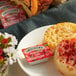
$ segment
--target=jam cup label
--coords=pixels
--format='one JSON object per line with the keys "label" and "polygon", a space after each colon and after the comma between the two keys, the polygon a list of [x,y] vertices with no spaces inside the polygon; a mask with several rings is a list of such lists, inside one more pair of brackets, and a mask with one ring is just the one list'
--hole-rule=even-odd
{"label": "jam cup label", "polygon": [[29,47],[31,48],[22,49],[23,54],[24,54],[27,61],[28,62],[32,62],[46,58],[47,58],[53,55],[53,53],[52,53],[50,48],[48,46],[38,45],[39,46]]}
{"label": "jam cup label", "polygon": [[13,25],[22,21],[26,19],[26,17],[24,12],[21,8],[13,7],[9,7],[11,8],[6,9],[8,10],[2,11],[1,16],[1,20],[4,28],[9,27],[7,26]]}

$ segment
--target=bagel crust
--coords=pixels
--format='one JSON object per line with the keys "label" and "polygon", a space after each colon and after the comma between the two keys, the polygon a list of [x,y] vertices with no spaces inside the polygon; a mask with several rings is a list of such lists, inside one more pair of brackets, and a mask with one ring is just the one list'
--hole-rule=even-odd
{"label": "bagel crust", "polygon": [[76,76],[76,37],[74,40],[74,38],[70,40],[61,41],[63,42],[61,43],[60,44],[57,48],[54,55],[54,61],[57,68],[64,76]]}
{"label": "bagel crust", "polygon": [[64,39],[66,39],[75,38],[76,36],[76,24],[75,23],[67,22],[62,22],[64,23],[60,23],[52,25],[45,31],[44,38],[44,42],[48,44],[49,46],[50,47],[51,47],[54,52],[57,46],[60,42],[61,41]]}

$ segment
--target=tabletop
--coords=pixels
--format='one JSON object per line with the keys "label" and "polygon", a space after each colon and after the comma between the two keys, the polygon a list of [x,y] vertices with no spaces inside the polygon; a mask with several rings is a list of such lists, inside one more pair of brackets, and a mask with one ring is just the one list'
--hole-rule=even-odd
{"label": "tabletop", "polygon": [[28,76],[21,68],[18,63],[16,63],[14,64],[10,66],[9,65],[9,69],[8,76]]}

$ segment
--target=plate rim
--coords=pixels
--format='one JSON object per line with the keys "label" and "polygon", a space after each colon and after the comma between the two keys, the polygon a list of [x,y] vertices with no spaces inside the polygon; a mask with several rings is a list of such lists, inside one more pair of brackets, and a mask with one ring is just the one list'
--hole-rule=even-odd
{"label": "plate rim", "polygon": [[[20,41],[18,44],[17,49],[18,49],[21,43],[26,36],[32,32],[37,30],[43,28],[47,27],[47,29],[53,25],[44,25],[46,26],[42,26],[35,29],[31,31],[24,35],[24,36]],[[28,74],[26,69],[25,68],[24,66],[23,68],[23,64],[22,66],[20,59],[17,59],[17,61],[22,70],[27,74]]]}

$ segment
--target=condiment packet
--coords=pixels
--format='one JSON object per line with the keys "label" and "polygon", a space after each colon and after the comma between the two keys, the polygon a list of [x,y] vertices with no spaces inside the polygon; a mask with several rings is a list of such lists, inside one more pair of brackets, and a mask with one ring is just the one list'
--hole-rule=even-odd
{"label": "condiment packet", "polygon": [[2,24],[4,28],[8,27],[15,24],[20,22],[26,19],[25,13],[21,8],[15,7],[11,7],[6,10],[1,10],[0,13]]}
{"label": "condiment packet", "polygon": [[[0,12],[1,10],[5,10],[13,5],[10,4],[10,2],[4,0],[0,0]],[[1,20],[0,21],[0,29],[3,28]],[[1,19],[1,18],[0,17],[0,19]]]}
{"label": "condiment packet", "polygon": [[40,44],[42,45],[38,45],[27,48],[22,49],[22,52],[27,62],[32,65],[35,64],[37,64],[43,62],[48,61],[48,58],[52,56],[53,54],[50,47],[44,44]]}

